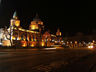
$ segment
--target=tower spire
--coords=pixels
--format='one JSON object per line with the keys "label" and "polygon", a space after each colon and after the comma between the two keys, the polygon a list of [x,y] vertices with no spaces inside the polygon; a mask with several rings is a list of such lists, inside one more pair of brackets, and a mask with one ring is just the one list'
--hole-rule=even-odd
{"label": "tower spire", "polygon": [[39,18],[39,16],[37,12],[35,18]]}
{"label": "tower spire", "polygon": [[13,19],[18,19],[16,10],[13,15]]}

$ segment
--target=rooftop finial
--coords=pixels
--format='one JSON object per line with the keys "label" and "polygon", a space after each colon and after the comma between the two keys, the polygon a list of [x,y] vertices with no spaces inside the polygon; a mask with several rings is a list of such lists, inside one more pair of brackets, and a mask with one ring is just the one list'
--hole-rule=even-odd
{"label": "rooftop finial", "polygon": [[34,19],[35,20],[40,20],[38,13],[36,13],[36,15]]}
{"label": "rooftop finial", "polygon": [[39,18],[39,16],[37,12],[35,18]]}

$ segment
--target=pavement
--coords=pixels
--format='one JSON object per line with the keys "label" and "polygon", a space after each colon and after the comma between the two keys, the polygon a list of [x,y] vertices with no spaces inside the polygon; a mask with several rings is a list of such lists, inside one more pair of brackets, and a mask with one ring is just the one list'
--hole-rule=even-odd
{"label": "pavement", "polygon": [[46,48],[42,49],[0,49],[0,72],[84,72],[95,71],[96,59],[96,55],[95,55],[96,53],[95,52],[96,50],[92,50],[83,48],[79,49],[78,48],[76,49],[69,49],[59,48],[61,49],[57,48]]}

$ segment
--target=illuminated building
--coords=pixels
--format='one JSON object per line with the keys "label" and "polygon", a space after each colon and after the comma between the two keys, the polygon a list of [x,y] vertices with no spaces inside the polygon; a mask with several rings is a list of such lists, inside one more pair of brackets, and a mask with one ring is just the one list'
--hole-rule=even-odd
{"label": "illuminated building", "polygon": [[61,37],[61,33],[59,29],[56,34],[56,35],[51,34],[48,32],[47,31],[43,34],[42,32],[44,28],[43,22],[41,21],[37,13],[34,19],[33,17],[33,22],[32,20],[29,26],[29,30],[25,29],[23,29],[20,25],[20,20],[19,20],[16,12],[14,12],[13,17],[10,21],[10,25],[9,28],[1,29],[0,30],[0,45],[5,46],[11,46],[26,47],[38,47],[43,46],[41,47],[47,46],[48,47],[55,43],[56,38]]}
{"label": "illuminated building", "polygon": [[10,25],[8,29],[6,29],[7,34],[6,35],[4,34],[2,35],[6,36],[4,37],[8,39],[1,38],[3,39],[2,43],[4,43],[1,45],[6,46],[20,46],[24,47],[28,46],[30,47],[39,46],[36,44],[40,42],[42,38],[40,38],[40,32],[42,31],[43,23],[39,18],[37,14],[36,16],[33,20],[32,22],[31,20],[31,23],[29,27],[29,30],[23,29],[20,25],[20,20],[19,20],[16,12],[14,12],[13,17],[10,21]]}

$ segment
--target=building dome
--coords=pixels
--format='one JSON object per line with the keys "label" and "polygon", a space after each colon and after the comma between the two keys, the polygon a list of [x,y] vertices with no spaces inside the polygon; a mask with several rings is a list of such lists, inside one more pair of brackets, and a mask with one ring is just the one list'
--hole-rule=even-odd
{"label": "building dome", "polygon": [[37,30],[41,29],[41,26],[43,26],[43,23],[39,17],[37,13],[36,15],[33,19],[33,21],[31,21],[31,23],[29,27],[30,30]]}

